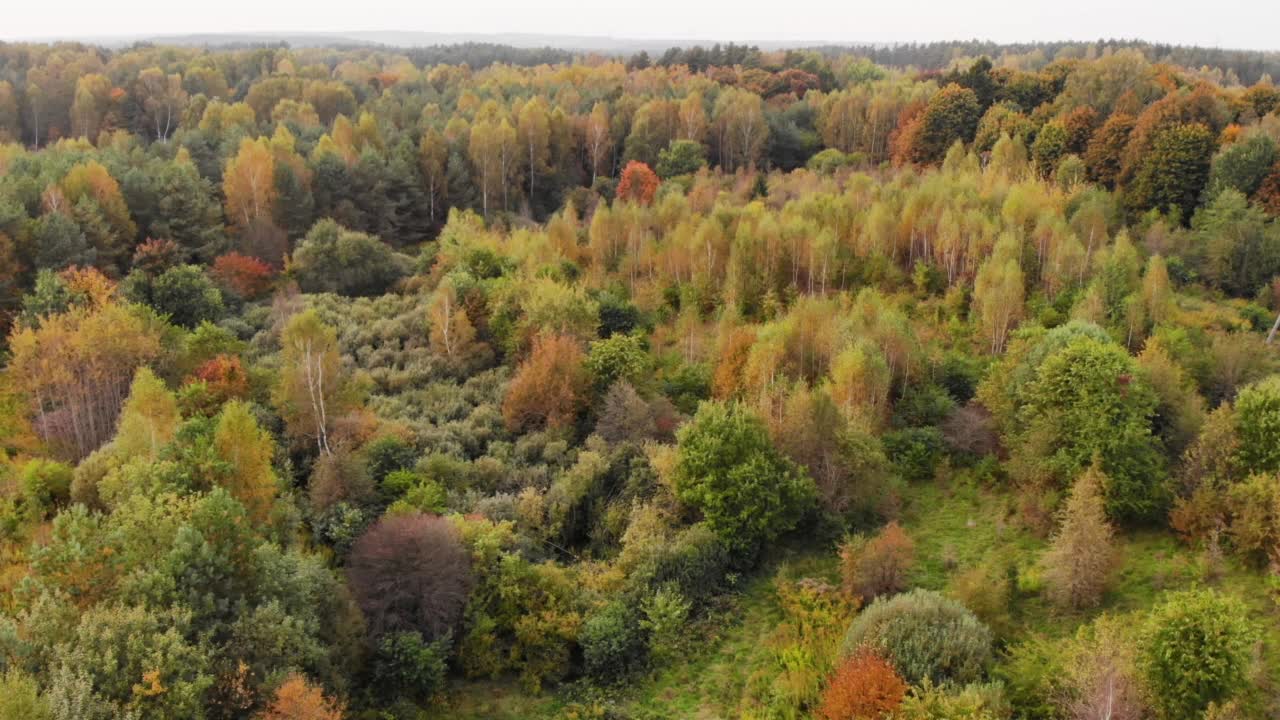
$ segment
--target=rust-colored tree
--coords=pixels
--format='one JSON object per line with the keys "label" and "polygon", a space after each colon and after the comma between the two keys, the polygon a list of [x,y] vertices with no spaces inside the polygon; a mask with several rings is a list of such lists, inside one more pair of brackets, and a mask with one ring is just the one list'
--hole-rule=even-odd
{"label": "rust-colored tree", "polygon": [[1059,606],[1076,609],[1097,605],[1106,589],[1115,559],[1113,540],[1114,531],[1107,520],[1103,495],[1107,480],[1096,461],[1076,482],[1061,515],[1061,524],[1044,559],[1047,591],[1050,599]]}
{"label": "rust-colored tree", "polygon": [[861,596],[866,600],[879,596],[897,593],[907,588],[908,575],[914,563],[914,543],[897,522],[891,522],[872,538],[856,537],[846,542],[841,548],[841,572],[846,590]]}
{"label": "rust-colored tree", "polygon": [[348,562],[347,575],[353,595],[363,612],[372,636],[377,637],[391,633],[418,632],[428,641],[440,638],[453,629],[460,620],[472,586],[470,556],[463,544],[459,530],[447,518],[423,513],[386,515],[356,541]]}
{"label": "rust-colored tree", "polygon": [[304,675],[292,674],[277,688],[273,698],[264,711],[257,716],[258,720],[342,720],[344,713],[342,704],[326,696],[322,689],[308,682]]}
{"label": "rust-colored tree", "polygon": [[660,182],[658,177],[647,164],[637,161],[630,161],[624,168],[616,193],[617,199],[634,202],[643,205],[650,205],[657,191]]}
{"label": "rust-colored tree", "polygon": [[585,403],[590,382],[583,364],[584,354],[577,340],[567,335],[543,334],[536,338],[529,358],[521,364],[509,386],[503,405],[503,414],[507,427],[513,431],[536,427],[562,428],[572,424]]}
{"label": "rust-colored tree", "polygon": [[215,258],[211,273],[219,283],[244,298],[250,300],[260,297],[270,288],[274,272],[270,265],[255,257],[244,255],[237,252],[232,252]]}
{"label": "rust-colored tree", "polygon": [[816,715],[824,720],[876,720],[887,717],[897,709],[906,693],[907,685],[890,664],[865,648],[846,660],[829,679]]}

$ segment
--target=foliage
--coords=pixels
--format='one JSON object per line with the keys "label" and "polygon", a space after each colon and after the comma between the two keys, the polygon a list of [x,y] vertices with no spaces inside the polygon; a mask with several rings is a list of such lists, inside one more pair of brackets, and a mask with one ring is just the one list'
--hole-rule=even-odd
{"label": "foliage", "polygon": [[853,653],[863,648],[873,651],[891,663],[904,679],[913,684],[927,680],[937,683],[956,683],[961,685],[979,680],[993,657],[991,632],[967,610],[954,601],[928,590],[914,590],[894,597],[878,599],[864,610],[850,626],[844,645],[846,653]]}
{"label": "foliage", "polygon": [[841,572],[846,590],[867,600],[900,592],[907,588],[907,580],[914,561],[914,543],[897,522],[890,522],[873,537],[853,537],[840,547]]}
{"label": "foliage", "polygon": [[1191,590],[1169,595],[1151,614],[1143,643],[1142,666],[1156,703],[1164,718],[1187,717],[1203,712],[1211,702],[1228,700],[1245,685],[1251,639],[1253,631],[1244,615],[1244,609],[1239,602],[1210,590]]}
{"label": "foliage", "polygon": [[907,685],[888,663],[866,650],[861,650],[845,661],[828,681],[817,715],[826,720],[844,720],[848,718],[866,718],[873,720],[891,715],[901,702],[906,693]]}
{"label": "foliage", "polygon": [[678,458],[675,470],[675,491],[680,500],[701,512],[712,530],[731,546],[740,551],[753,552],[759,545],[794,527],[813,499],[814,491],[812,481],[773,448],[763,424],[740,404],[702,403],[692,421],[681,430],[678,437]]}

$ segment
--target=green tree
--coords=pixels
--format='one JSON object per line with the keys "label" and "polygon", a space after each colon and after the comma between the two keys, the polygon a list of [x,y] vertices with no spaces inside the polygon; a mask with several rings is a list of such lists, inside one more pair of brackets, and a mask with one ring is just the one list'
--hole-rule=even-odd
{"label": "green tree", "polygon": [[1245,607],[1240,601],[1209,590],[1189,590],[1168,595],[1165,601],[1152,611],[1143,643],[1142,662],[1150,689],[1162,716],[1168,720],[1199,717],[1210,703],[1228,700],[1247,683],[1246,675],[1254,632],[1247,619]]}
{"label": "green tree", "polygon": [[663,178],[670,178],[675,176],[694,173],[706,164],[705,155],[705,148],[700,142],[683,139],[672,140],[669,146],[659,152],[655,169],[658,175]]}
{"label": "green tree", "polygon": [[1137,175],[1131,187],[1126,188],[1126,201],[1130,208],[1137,211],[1153,209],[1164,211],[1176,210],[1184,221],[1191,217],[1209,178],[1210,163],[1215,147],[1213,133],[1202,124],[1179,124],[1160,130],[1153,138],[1150,151],[1143,156]]}
{"label": "green tree", "polygon": [[1236,397],[1234,418],[1239,442],[1236,459],[1244,473],[1273,473],[1280,470],[1280,375],[1273,375],[1242,388]]}
{"label": "green tree", "polygon": [[1031,156],[1037,170],[1042,177],[1049,177],[1057,167],[1059,161],[1067,152],[1069,137],[1066,128],[1059,122],[1046,123],[1038,132],[1034,141],[1031,146]]}
{"label": "green tree", "polygon": [[120,414],[117,433],[113,445],[123,458],[133,457],[156,458],[163,446],[173,439],[180,421],[180,417],[175,396],[149,368],[144,366],[136,371],[129,395]]}
{"label": "green tree", "polygon": [[1280,155],[1274,140],[1263,134],[1255,134],[1224,148],[1213,158],[1206,196],[1212,198],[1225,189],[1233,189],[1248,197],[1254,194],[1271,171]]}
{"label": "green tree", "polygon": [[674,480],[677,497],[684,503],[700,511],[713,531],[728,544],[740,551],[752,552],[761,544],[793,528],[813,502],[816,492],[811,479],[774,449],[762,422],[742,405],[707,402],[701,405],[692,421],[682,428],[678,436],[678,451]]}
{"label": "green tree", "polygon": [[290,269],[302,289],[307,292],[331,292],[344,295],[361,296],[381,294],[408,272],[408,259],[398,254],[376,237],[346,229],[330,218],[316,223],[298,245],[291,257]]}

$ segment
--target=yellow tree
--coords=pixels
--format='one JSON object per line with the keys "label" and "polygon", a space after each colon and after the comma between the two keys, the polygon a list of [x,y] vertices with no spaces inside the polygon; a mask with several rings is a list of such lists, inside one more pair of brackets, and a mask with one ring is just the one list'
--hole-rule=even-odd
{"label": "yellow tree", "polygon": [[260,428],[248,405],[241,400],[233,400],[225,405],[219,415],[213,437],[213,445],[219,456],[231,466],[224,484],[228,491],[245,506],[251,518],[259,524],[267,522],[276,492],[276,478],[270,463],[275,449],[270,434]]}
{"label": "yellow tree", "polygon": [[453,283],[446,279],[434,293],[429,308],[430,331],[429,338],[432,349],[437,353],[446,357],[451,361],[464,360],[471,349],[475,336],[475,331],[465,310],[459,302]]}
{"label": "yellow tree", "polygon": [[519,109],[517,132],[525,169],[528,174],[529,198],[533,200],[537,174],[544,171],[548,163],[550,148],[550,118],[547,103],[541,96],[534,96]]}
{"label": "yellow tree", "polygon": [[702,142],[705,136],[707,125],[707,121],[702,92],[695,91],[688,94],[680,103],[678,111],[680,125],[678,138]]}
{"label": "yellow tree", "polygon": [[322,322],[314,310],[307,310],[292,317],[282,333],[282,366],[274,397],[276,405],[285,421],[288,433],[296,439],[313,439],[321,455],[333,454],[329,439],[331,425],[344,387],[336,331]]}
{"label": "yellow tree", "polygon": [[437,199],[447,197],[447,183],[446,174],[448,155],[448,147],[444,138],[439,131],[432,128],[423,133],[419,146],[419,164],[425,184],[425,192],[428,205],[428,217],[433,223],[437,218],[436,203]]}
{"label": "yellow tree", "polygon": [[501,176],[503,170],[502,161],[502,135],[499,125],[491,120],[483,120],[475,123],[471,128],[468,149],[479,182],[481,193],[483,214],[488,219],[489,198]]}
{"label": "yellow tree", "polygon": [[274,182],[275,156],[268,140],[264,137],[253,140],[247,138],[242,140],[237,155],[228,161],[223,178],[226,214],[231,223],[243,233],[261,222],[270,222],[273,216],[277,194]]}
{"label": "yellow tree", "polygon": [[990,340],[990,351],[996,355],[1003,349],[1009,333],[1023,312],[1024,289],[1023,273],[1018,258],[1019,253],[1018,240],[1011,234],[1006,234],[999,240],[991,257],[979,268],[974,287],[974,298],[979,319],[984,333]]}
{"label": "yellow tree", "polygon": [[155,460],[161,448],[173,439],[181,419],[175,396],[148,367],[142,366],[136,371],[129,395],[120,414],[119,424],[114,443],[116,450],[125,458],[141,457]]}
{"label": "yellow tree", "polygon": [[591,167],[593,185],[602,168],[605,157],[611,146],[609,110],[605,102],[596,102],[586,120],[585,129],[585,144],[588,154]]}

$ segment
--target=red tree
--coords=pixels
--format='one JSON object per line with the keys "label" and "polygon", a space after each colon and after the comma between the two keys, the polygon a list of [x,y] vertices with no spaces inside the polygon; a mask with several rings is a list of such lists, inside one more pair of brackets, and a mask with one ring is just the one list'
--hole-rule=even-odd
{"label": "red tree", "polygon": [[249,391],[248,378],[239,358],[231,355],[221,354],[202,364],[194,373],[195,378],[205,382],[209,394],[219,405],[231,399],[247,397]]}
{"label": "red tree", "polygon": [[272,268],[266,263],[254,257],[243,255],[237,252],[231,252],[217,258],[214,263],[212,273],[220,283],[246,299],[253,299],[260,296],[269,289],[273,274]]}
{"label": "red tree", "polygon": [[891,665],[868,650],[864,649],[846,660],[832,675],[824,692],[817,716],[825,720],[875,720],[886,717],[900,705],[908,686]]}
{"label": "red tree", "polygon": [[629,200],[640,204],[647,205],[651,203],[659,185],[659,178],[646,163],[631,160],[624,169],[616,193],[617,200]]}

